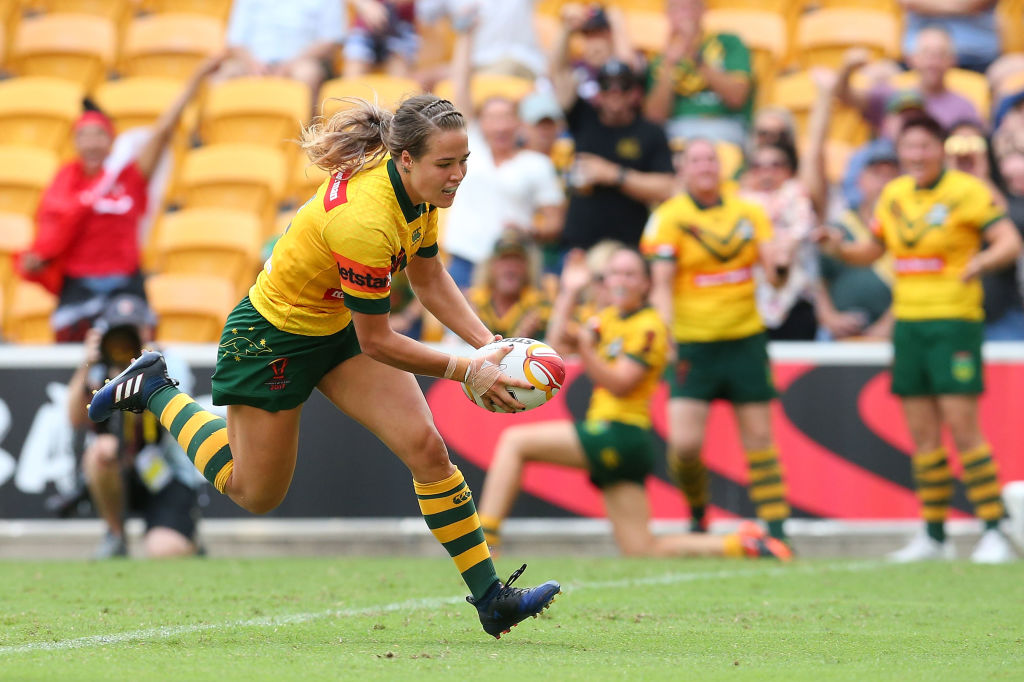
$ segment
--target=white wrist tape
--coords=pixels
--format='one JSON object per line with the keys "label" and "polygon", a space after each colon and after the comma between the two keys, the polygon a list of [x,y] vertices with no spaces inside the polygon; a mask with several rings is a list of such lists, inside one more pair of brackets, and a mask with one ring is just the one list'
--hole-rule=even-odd
{"label": "white wrist tape", "polygon": [[449,357],[446,369],[443,376],[447,379],[451,379],[455,371],[457,364],[458,360],[458,356],[451,354]]}

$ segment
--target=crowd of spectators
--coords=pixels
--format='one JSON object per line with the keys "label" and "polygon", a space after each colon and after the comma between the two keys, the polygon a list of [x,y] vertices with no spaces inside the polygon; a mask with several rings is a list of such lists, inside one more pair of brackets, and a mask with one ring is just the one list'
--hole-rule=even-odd
{"label": "crowd of spectators", "polygon": [[[870,239],[873,206],[884,184],[899,173],[892,142],[903,120],[925,111],[947,128],[947,164],[986,181],[1022,232],[1024,222],[1024,56],[1000,53],[995,2],[950,3],[900,0],[903,18],[902,61],[880,59],[863,47],[851,47],[835,68],[818,65],[808,70],[817,91],[809,111],[798,112],[760,97],[753,51],[738,34],[708,29],[705,0],[665,0],[665,42],[659,52],[633,45],[624,4],[559,4],[553,35],[540,36],[536,1],[422,0],[318,0],[284,3],[263,0],[235,0],[226,27],[226,52],[204,66],[139,155],[111,171],[112,128],[101,111],[85,115],[73,129],[79,158],[59,173],[38,210],[38,239],[20,260],[24,275],[45,282],[57,265],[65,277],[48,283],[61,296],[56,321],[60,340],[80,340],[108,297],[117,293],[145,294],[138,280],[138,244],[133,234],[123,238],[125,254],[115,269],[86,254],[91,229],[110,247],[111,206],[134,202],[123,223],[135,226],[148,197],[142,188],[182,111],[204,78],[216,83],[242,76],[281,76],[308,84],[317,112],[320,86],[329,78],[379,72],[417,80],[423,88],[447,87],[470,123],[471,168],[453,208],[442,219],[442,246],[451,273],[476,306],[507,333],[540,335],[568,253],[609,240],[636,247],[653,208],[684,190],[677,173],[680,153],[694,138],[712,141],[720,157],[725,189],[761,204],[773,223],[773,248],[785,284],[775,287],[759,274],[758,308],[773,340],[885,339],[890,332],[891,265],[884,259],[870,267],[848,266],[820,254],[810,235],[821,225],[839,226],[847,240]],[[1017,267],[984,277],[989,339],[1024,339],[1024,309]],[[532,82],[532,91],[474,97],[475,76],[499,74]],[[986,75],[991,95],[991,114],[957,86],[951,75],[967,71]],[[407,334],[429,337],[431,326],[413,300],[394,321]],[[836,144],[834,123],[839,112],[854,113],[862,130]],[[420,54],[439,52],[430,41],[450,35],[451,59],[442,64],[420,64]],[[83,225],[86,237],[65,245],[69,229],[55,227],[57,218]]]}

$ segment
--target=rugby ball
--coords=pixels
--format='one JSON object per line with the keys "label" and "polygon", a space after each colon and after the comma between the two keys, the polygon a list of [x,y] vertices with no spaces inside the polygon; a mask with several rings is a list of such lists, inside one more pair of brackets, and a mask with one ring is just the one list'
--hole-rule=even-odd
{"label": "rugby ball", "polygon": [[[506,388],[513,398],[524,404],[526,410],[534,409],[546,403],[558,393],[565,379],[565,366],[563,360],[554,349],[542,342],[527,338],[511,338],[490,343],[474,351],[472,358],[488,355],[511,344],[513,348],[504,358],[500,366],[501,371],[510,377],[525,381],[533,385],[534,391],[511,386]],[[474,392],[467,384],[463,384],[463,389],[468,398],[479,406],[486,409],[481,397]],[[506,412],[503,408],[498,407],[495,411]]]}

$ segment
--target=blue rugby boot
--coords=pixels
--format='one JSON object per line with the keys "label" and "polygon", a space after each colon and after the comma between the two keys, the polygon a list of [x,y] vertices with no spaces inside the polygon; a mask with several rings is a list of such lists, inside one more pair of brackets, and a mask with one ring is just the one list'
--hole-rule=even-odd
{"label": "blue rugby boot", "polygon": [[140,357],[132,362],[126,369],[95,392],[88,407],[89,418],[96,423],[107,420],[113,412],[119,410],[140,413],[145,411],[150,397],[160,388],[167,386],[176,386],[178,382],[168,376],[163,354],[153,351],[144,351]]}
{"label": "blue rugby boot", "polygon": [[502,584],[499,580],[479,601],[467,596],[467,602],[477,607],[483,630],[498,639],[523,620],[529,617],[536,617],[542,611],[548,608],[560,592],[560,584],[555,581],[548,581],[537,587],[527,589],[511,587],[512,583],[527,569],[525,564],[509,576],[507,583]]}

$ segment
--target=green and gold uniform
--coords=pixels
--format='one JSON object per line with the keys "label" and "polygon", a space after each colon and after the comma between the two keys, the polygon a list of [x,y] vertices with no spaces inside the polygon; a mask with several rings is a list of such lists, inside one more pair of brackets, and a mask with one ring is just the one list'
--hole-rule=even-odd
{"label": "green and gold uniform", "polygon": [[910,176],[897,177],[885,187],[876,207],[874,231],[893,257],[895,273],[893,289],[893,309],[896,322],[893,337],[894,350],[892,391],[901,396],[922,396],[952,394],[980,394],[983,390],[981,347],[983,332],[982,284],[977,278],[965,283],[961,278],[964,268],[982,246],[982,233],[990,225],[1004,217],[1004,213],[984,183],[970,175],[956,170],[945,170],[931,187],[918,188]]}
{"label": "green and gold uniform", "polygon": [[594,389],[585,421],[577,423],[576,429],[589,464],[591,480],[600,488],[623,480],[642,484],[654,465],[653,437],[651,431],[650,402],[664,368],[669,340],[662,320],[655,310],[647,306],[624,316],[615,307],[608,307],[597,315],[597,354],[603,361],[611,363],[624,356],[644,366],[644,376],[638,385],[625,396],[618,396],[598,385]]}
{"label": "green and gold uniform", "polygon": [[229,316],[222,336],[213,381],[214,404],[245,404],[273,411],[289,409],[303,403],[323,376],[340,363],[360,352],[349,311],[371,314],[389,313],[392,274],[404,269],[411,257],[434,257],[437,253],[437,209],[427,204],[413,206],[391,160],[349,178],[336,174],[323,181],[315,196],[300,208],[286,233],[281,237],[248,295]]}
{"label": "green and gold uniform", "polygon": [[668,374],[673,397],[684,397],[707,401],[723,398],[735,403],[768,401],[776,395],[771,379],[764,326],[756,306],[754,268],[759,261],[759,246],[772,238],[771,223],[761,207],[730,192],[723,194],[719,204],[703,206],[686,194],[668,200],[654,211],[644,231],[640,247],[650,257],[669,260],[675,263],[673,336],[678,343],[678,363]]}
{"label": "green and gold uniform", "polygon": [[519,300],[503,314],[499,314],[493,305],[493,295],[491,289],[485,285],[470,289],[468,297],[479,318],[489,330],[506,338],[522,336],[518,331],[523,322],[535,318],[535,328],[526,335],[532,338],[543,338],[551,312],[551,303],[540,289],[529,287],[524,289]]}
{"label": "green and gold uniform", "polygon": [[[982,286],[978,278],[963,282],[961,275],[973,256],[981,249],[984,230],[1005,216],[985,184],[971,175],[956,170],[944,170],[932,185],[918,188],[912,177],[900,176],[886,185],[876,207],[874,232],[895,260],[892,389],[899,396],[977,395],[983,391],[981,347],[983,338]],[[953,476],[944,447],[930,452],[916,452],[913,457],[915,480],[929,534],[938,541],[945,540],[944,524],[953,495]],[[963,480],[977,516],[985,521],[989,529],[995,528],[1003,514],[997,466],[987,442],[960,454],[964,470]]]}

